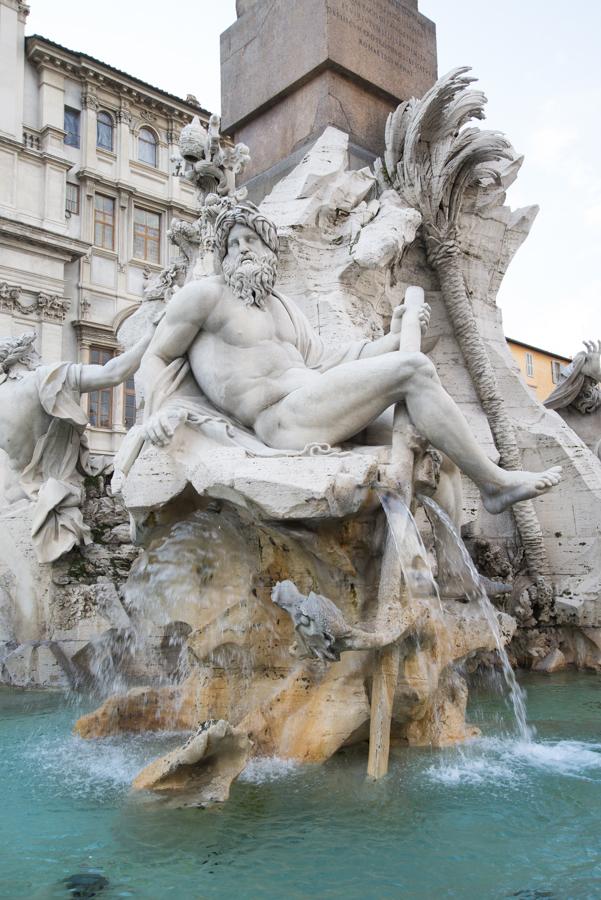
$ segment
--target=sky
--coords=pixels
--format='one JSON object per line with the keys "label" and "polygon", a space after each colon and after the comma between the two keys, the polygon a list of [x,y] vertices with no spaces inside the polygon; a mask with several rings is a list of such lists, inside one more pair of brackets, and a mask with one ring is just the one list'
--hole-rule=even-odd
{"label": "sky", "polygon": [[[440,74],[457,65],[471,65],[489,99],[486,126],[505,132],[525,161],[517,181],[510,189],[507,202],[514,208],[537,204],[541,209],[530,235],[509,268],[499,295],[506,335],[562,355],[573,356],[584,339],[601,338],[601,160],[601,79],[598,59],[601,28],[601,4],[596,0],[504,0],[503,4],[484,0],[419,0],[420,11],[437,23]],[[161,0],[103,0],[102,8],[76,0],[32,0],[26,33],[38,33],[74,50],[83,51],[180,97],[193,92],[205,109],[220,111],[219,36],[235,19],[235,0],[178,0],[172,6]]]}

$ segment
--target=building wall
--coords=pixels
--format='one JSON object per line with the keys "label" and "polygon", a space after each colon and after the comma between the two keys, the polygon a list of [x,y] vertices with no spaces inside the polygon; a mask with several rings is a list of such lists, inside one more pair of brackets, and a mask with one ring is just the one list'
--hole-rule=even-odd
{"label": "building wall", "polygon": [[570,359],[562,356],[554,355],[548,351],[508,338],[507,343],[514,358],[526,383],[540,401],[544,401],[551,393],[558,382],[558,369],[568,364]]}
{"label": "building wall", "polygon": [[[45,363],[64,359],[88,363],[92,347],[117,351],[116,328],[141,302],[146,279],[162,269],[178,251],[168,242],[167,229],[173,216],[191,220],[195,217],[195,190],[175,175],[171,157],[175,153],[180,130],[195,114],[206,122],[209,115],[196,105],[167,94],[105,64],[36,36],[25,38],[24,29],[28,8],[22,0],[0,0],[0,249],[0,337],[36,329],[39,350]],[[123,387],[113,390],[111,426],[90,428],[90,445],[95,452],[115,453],[125,433]],[[148,252],[134,252],[133,230],[136,207],[159,218],[158,257],[151,259]],[[95,209],[101,196],[114,206],[113,241],[102,248],[95,236]],[[65,130],[65,106],[79,115],[79,146],[70,146]],[[112,148],[98,147],[98,115],[103,112],[111,116]],[[156,142],[156,165],[141,159],[140,130],[152,133]],[[78,194],[78,209],[67,211],[67,184]]]}

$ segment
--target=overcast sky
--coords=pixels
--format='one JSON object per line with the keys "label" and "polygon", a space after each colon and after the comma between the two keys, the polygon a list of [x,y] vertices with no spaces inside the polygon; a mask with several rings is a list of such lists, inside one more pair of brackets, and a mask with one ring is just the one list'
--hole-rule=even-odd
{"label": "overcast sky", "polygon": [[[527,160],[508,198],[513,208],[537,203],[542,208],[529,238],[518,253],[504,281],[499,300],[503,312],[506,335],[571,356],[584,338],[601,337],[601,269],[601,173],[599,163],[601,140],[601,83],[599,75],[599,38],[601,34],[601,4],[595,0],[504,0],[503,4],[482,0],[420,0],[420,10],[437,23],[440,73],[456,65],[471,65],[489,99],[487,126],[504,131]],[[235,20],[235,0],[179,0],[168,5],[162,0],[103,0],[102,8],[76,0],[32,0],[27,33],[39,33],[74,50],[83,51],[177,95],[195,94],[204,107],[218,112],[220,104],[219,65],[219,34]]]}

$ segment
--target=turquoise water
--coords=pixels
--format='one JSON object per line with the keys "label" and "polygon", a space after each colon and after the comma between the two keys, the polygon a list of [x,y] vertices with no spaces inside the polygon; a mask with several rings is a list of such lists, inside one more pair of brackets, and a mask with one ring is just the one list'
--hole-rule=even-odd
{"label": "turquoise water", "polygon": [[389,777],[377,785],[364,783],[365,755],[347,752],[323,767],[302,768],[271,761],[254,762],[242,783],[234,785],[230,802],[218,809],[177,811],[129,796],[129,781],[147,761],[180,741],[179,737],[113,739],[87,743],[70,735],[71,726],[82,709],[55,695],[0,690],[0,743],[3,775],[0,787],[0,897],[7,898],[64,898],[69,896],[62,880],[75,873],[97,871],[110,881],[99,898],[241,898],[375,898],[379,900],[437,898],[544,898],[566,900],[601,897],[601,679],[592,675],[565,674],[522,679],[528,693],[528,715],[538,731],[538,742],[529,745],[508,736],[507,708],[493,691],[481,690],[473,695],[471,719],[480,725],[486,736],[459,750],[396,750]]}

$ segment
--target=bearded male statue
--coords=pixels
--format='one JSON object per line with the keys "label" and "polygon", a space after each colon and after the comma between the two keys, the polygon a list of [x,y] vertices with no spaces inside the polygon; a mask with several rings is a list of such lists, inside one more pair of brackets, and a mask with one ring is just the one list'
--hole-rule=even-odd
{"label": "bearded male statue", "polygon": [[[352,440],[399,401],[404,401],[415,429],[477,483],[486,509],[497,514],[513,503],[540,495],[559,482],[561,470],[558,466],[541,473],[503,470],[492,462],[478,445],[458,407],[442,387],[433,364],[423,353],[399,352],[402,305],[395,307],[389,333],[378,339],[353,342],[339,349],[326,346],[297,306],[277,291],[278,238],[275,225],[247,202],[222,211],[215,225],[215,251],[221,274],[190,282],[173,297],[142,362],[140,375],[148,402],[142,438],[162,447],[170,442],[179,421],[188,416],[203,427],[222,428],[224,438],[263,455],[299,451],[310,445],[335,445]],[[425,330],[429,319],[429,309],[425,304],[419,318]]]}
{"label": "bearded male statue", "polygon": [[81,514],[82,484],[85,474],[93,474],[88,464],[88,447],[85,432],[87,417],[80,405],[80,394],[120,385],[137,370],[154,332],[153,327],[133,348],[101,365],[63,362],[42,366],[34,346],[35,332],[0,340],[0,448],[8,457],[7,478],[4,485],[4,499],[8,505],[27,498],[35,502],[32,526],[32,538],[38,560],[42,563],[52,562],[76,545],[90,542],[90,531]]}

